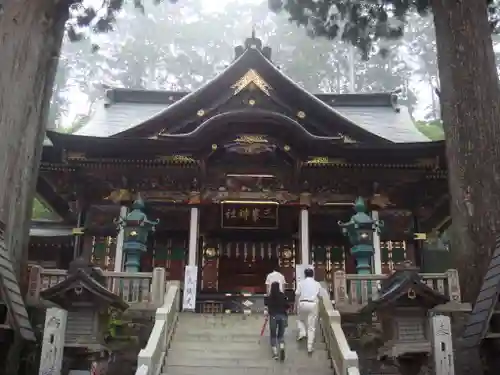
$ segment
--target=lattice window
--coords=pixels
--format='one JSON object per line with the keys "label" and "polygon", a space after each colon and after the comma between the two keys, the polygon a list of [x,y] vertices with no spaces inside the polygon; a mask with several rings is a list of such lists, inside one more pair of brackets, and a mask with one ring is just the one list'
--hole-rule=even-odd
{"label": "lattice window", "polygon": [[381,246],[381,259],[382,265],[386,266],[386,272],[392,272],[397,264],[403,262],[407,259],[406,242],[404,241],[381,241],[380,248]]}
{"label": "lattice window", "polygon": [[420,317],[397,317],[396,320],[397,331],[397,335],[398,341],[412,342],[417,341],[421,341],[426,340],[424,323],[424,319]]}

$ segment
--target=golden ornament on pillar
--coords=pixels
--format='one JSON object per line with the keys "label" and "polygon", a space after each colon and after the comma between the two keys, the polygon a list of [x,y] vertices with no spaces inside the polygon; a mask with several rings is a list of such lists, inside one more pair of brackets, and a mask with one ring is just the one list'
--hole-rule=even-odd
{"label": "golden ornament on pillar", "polygon": [[288,248],[283,251],[282,255],[285,260],[288,260],[292,258],[292,251]]}
{"label": "golden ornament on pillar", "polygon": [[110,200],[114,203],[117,204],[121,202],[130,201],[132,200],[132,194],[126,189],[118,189],[113,191],[112,191],[108,197],[104,198],[104,200]]}
{"label": "golden ornament on pillar", "polygon": [[211,247],[210,248],[206,248],[204,252],[205,256],[205,258],[209,259],[214,258],[217,254],[217,252],[215,248]]}

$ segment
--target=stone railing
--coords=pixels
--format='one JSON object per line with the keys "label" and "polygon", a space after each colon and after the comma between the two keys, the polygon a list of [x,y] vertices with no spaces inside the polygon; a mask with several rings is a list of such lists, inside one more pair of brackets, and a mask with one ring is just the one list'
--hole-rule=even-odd
{"label": "stone railing", "polygon": [[[151,272],[139,272],[135,273],[104,271],[103,274],[106,279],[106,284],[107,289],[120,296],[134,309],[141,309],[156,308],[162,305],[165,292],[165,280],[166,274],[164,268],[156,268]],[[31,305],[36,305],[41,303],[40,292],[56,285],[67,278],[67,271],[59,269],[45,269],[39,266],[32,266],[29,275],[29,287],[26,299],[27,303]]]}
{"label": "stone railing", "polygon": [[[366,304],[375,297],[378,296],[378,292],[381,281],[388,277],[387,275],[377,274],[364,275],[348,274],[342,271],[336,271],[334,274],[333,287],[333,297],[337,308],[341,309],[347,307],[359,308]],[[457,270],[451,269],[443,273],[424,273],[420,274],[424,282],[430,287],[449,297],[451,302],[460,303],[461,299],[459,283]]]}
{"label": "stone railing", "polygon": [[156,310],[155,321],[154,325],[147,343],[146,347],[139,352],[137,366],[136,375],[157,375],[161,374],[162,368],[165,361],[166,354],[170,344],[175,328],[177,322],[180,305],[180,283],[177,281],[172,281],[167,283],[167,291],[165,295],[164,302],[162,306]]}
{"label": "stone railing", "polygon": [[341,325],[341,317],[339,311],[335,310],[326,289],[323,287],[321,291],[319,307],[319,318],[321,327],[325,340],[331,361],[336,374],[343,375],[360,375],[358,356],[356,352],[351,350]]}

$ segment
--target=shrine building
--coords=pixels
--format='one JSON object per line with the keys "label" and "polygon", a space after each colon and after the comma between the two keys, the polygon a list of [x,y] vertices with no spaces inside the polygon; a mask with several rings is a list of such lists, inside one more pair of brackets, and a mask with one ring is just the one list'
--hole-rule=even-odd
{"label": "shrine building", "polygon": [[333,273],[339,269],[351,274],[356,274],[356,259],[351,255],[349,240],[342,232],[339,222],[346,222],[354,214],[353,203],[360,197],[365,201],[367,214],[385,225],[373,237],[374,255],[371,263],[372,273],[390,273],[398,263],[409,261],[421,270],[426,268],[425,236],[439,231],[449,222],[447,173],[444,142],[430,140],[416,129],[407,108],[399,104],[397,93],[355,94],[316,94],[307,92],[288,77],[273,63],[270,48],[253,36],[235,50],[234,61],[223,72],[194,92],[110,89],[88,123],[73,135],[47,131],[37,189],[38,197],[56,213],[60,220],[32,223],[29,262],[48,268],[66,268],[73,259],[83,256],[106,270],[123,271],[128,256],[122,252],[123,234],[117,228],[116,220],[126,216],[134,200],[143,200],[147,218],[160,221],[148,238],[147,250],[140,257],[139,271],[149,272],[155,267],[165,267],[168,279],[183,280],[185,265],[198,266],[198,294],[228,293],[245,290],[254,293],[262,293],[265,276],[278,264],[292,288],[297,264],[314,265],[318,279],[331,282]]}

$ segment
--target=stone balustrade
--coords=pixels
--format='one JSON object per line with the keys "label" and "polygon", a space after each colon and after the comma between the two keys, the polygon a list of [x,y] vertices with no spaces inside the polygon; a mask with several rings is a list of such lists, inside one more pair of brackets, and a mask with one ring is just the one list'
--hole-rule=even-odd
{"label": "stone balustrade", "polygon": [[335,374],[344,375],[360,375],[359,362],[357,353],[351,349],[341,325],[341,317],[339,312],[335,309],[325,288],[326,284],[322,283],[322,286],[319,303],[319,321],[332,364]]}
{"label": "stone balustrade", "polygon": [[139,352],[137,363],[136,375],[157,375],[161,374],[177,321],[180,308],[180,283],[177,281],[170,281],[168,283],[163,305],[156,310],[155,321],[154,325],[147,343],[146,347]]}
{"label": "stone balustrade", "polygon": [[[164,268],[156,268],[151,272],[138,272],[134,273],[105,271],[103,273],[106,279],[106,285],[107,289],[120,296],[129,304],[131,309],[155,309],[162,305],[166,286],[166,272]],[[26,300],[29,305],[38,305],[44,302],[40,298],[40,292],[53,286],[66,279],[68,271],[59,269],[45,269],[39,266],[32,266],[29,273],[29,286]]]}
{"label": "stone balustrade", "polygon": [[[337,271],[334,273],[333,286],[333,296],[337,308],[341,311],[349,312],[350,311],[354,312],[362,307],[370,301],[378,296],[378,292],[381,281],[388,277],[383,274],[371,274],[365,275],[351,274],[347,274],[343,271]],[[430,287],[449,297],[451,302],[457,303],[461,303],[461,298],[458,274],[457,270],[451,269],[443,273],[421,273],[420,275],[426,284]]]}

